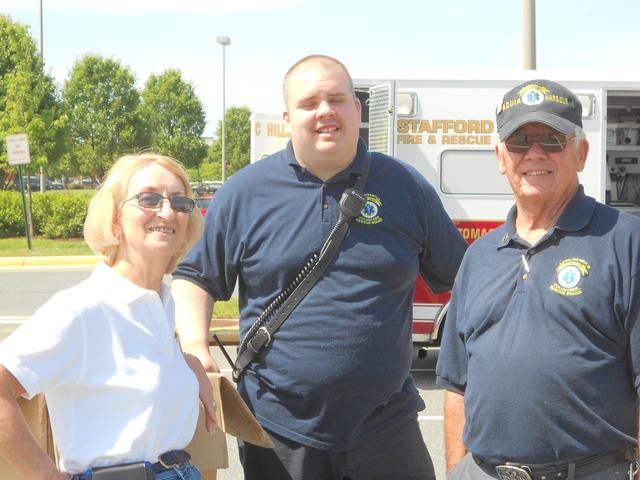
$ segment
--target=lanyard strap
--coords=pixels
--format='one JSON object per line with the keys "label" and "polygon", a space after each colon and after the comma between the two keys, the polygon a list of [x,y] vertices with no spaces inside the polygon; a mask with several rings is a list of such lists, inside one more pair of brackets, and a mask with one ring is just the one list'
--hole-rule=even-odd
{"label": "lanyard strap", "polygon": [[233,369],[233,378],[237,382],[248,366],[258,354],[268,346],[276,332],[302,300],[319,280],[337,252],[349,229],[350,222],[358,215],[366,203],[366,199],[362,193],[365,186],[371,165],[371,155],[369,151],[365,158],[364,172],[358,178],[354,186],[346,189],[343,193],[340,202],[340,211],[338,220],[321,249],[301,271],[296,278],[265,310],[249,330],[238,348],[238,354]]}

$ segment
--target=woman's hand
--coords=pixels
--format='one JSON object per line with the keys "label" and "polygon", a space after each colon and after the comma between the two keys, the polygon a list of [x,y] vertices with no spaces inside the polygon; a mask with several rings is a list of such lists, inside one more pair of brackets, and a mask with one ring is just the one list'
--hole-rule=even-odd
{"label": "woman's hand", "polygon": [[196,376],[199,386],[199,396],[200,400],[203,405],[205,413],[205,423],[207,431],[211,433],[214,431],[217,425],[216,414],[216,407],[213,395],[213,389],[202,364],[196,356],[188,353],[183,353],[186,362]]}

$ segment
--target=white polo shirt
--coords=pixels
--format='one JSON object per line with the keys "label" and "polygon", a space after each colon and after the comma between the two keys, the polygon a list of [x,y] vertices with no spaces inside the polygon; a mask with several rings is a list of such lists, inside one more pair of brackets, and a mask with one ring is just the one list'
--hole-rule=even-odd
{"label": "white polo shirt", "polygon": [[31,319],[0,344],[0,362],[15,376],[25,389],[27,398],[44,391],[50,413],[52,430],[60,453],[60,469],[70,473],[79,473],[91,467],[146,460],[155,462],[160,454],[166,451],[185,447],[193,437],[198,415],[198,387],[196,378],[185,362],[175,336],[174,305],[169,288],[164,284],[160,297],[156,292],[140,288],[101,262],[88,279],[76,286],[58,293],[39,309]]}

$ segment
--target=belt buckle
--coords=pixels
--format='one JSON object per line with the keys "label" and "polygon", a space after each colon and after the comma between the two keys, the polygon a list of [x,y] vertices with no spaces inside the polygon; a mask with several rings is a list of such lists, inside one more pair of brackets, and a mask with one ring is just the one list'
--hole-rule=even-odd
{"label": "belt buckle", "polygon": [[495,467],[495,469],[498,476],[501,480],[533,480],[527,467],[522,466],[508,465],[499,465]]}

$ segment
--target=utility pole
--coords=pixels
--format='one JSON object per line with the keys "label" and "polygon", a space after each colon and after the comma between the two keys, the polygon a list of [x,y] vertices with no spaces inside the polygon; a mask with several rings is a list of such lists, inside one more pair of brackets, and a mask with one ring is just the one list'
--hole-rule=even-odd
{"label": "utility pole", "polygon": [[230,38],[227,36],[217,36],[216,39],[217,43],[221,45],[223,54],[222,61],[222,125],[221,138],[222,142],[221,146],[222,150],[221,175],[221,179],[223,183],[225,182],[226,172],[226,147],[225,143],[226,139],[225,130],[226,116],[225,81],[226,83],[225,74],[225,49],[230,43]]}
{"label": "utility pole", "polygon": [[523,0],[523,68],[526,70],[536,70],[536,36],[535,13],[535,0]]}
{"label": "utility pole", "polygon": [[[39,0],[39,19],[40,41],[40,57],[42,66],[44,72],[44,67],[43,36],[43,0]],[[46,188],[46,184],[45,175],[43,167],[40,167],[40,191],[45,193]]]}

